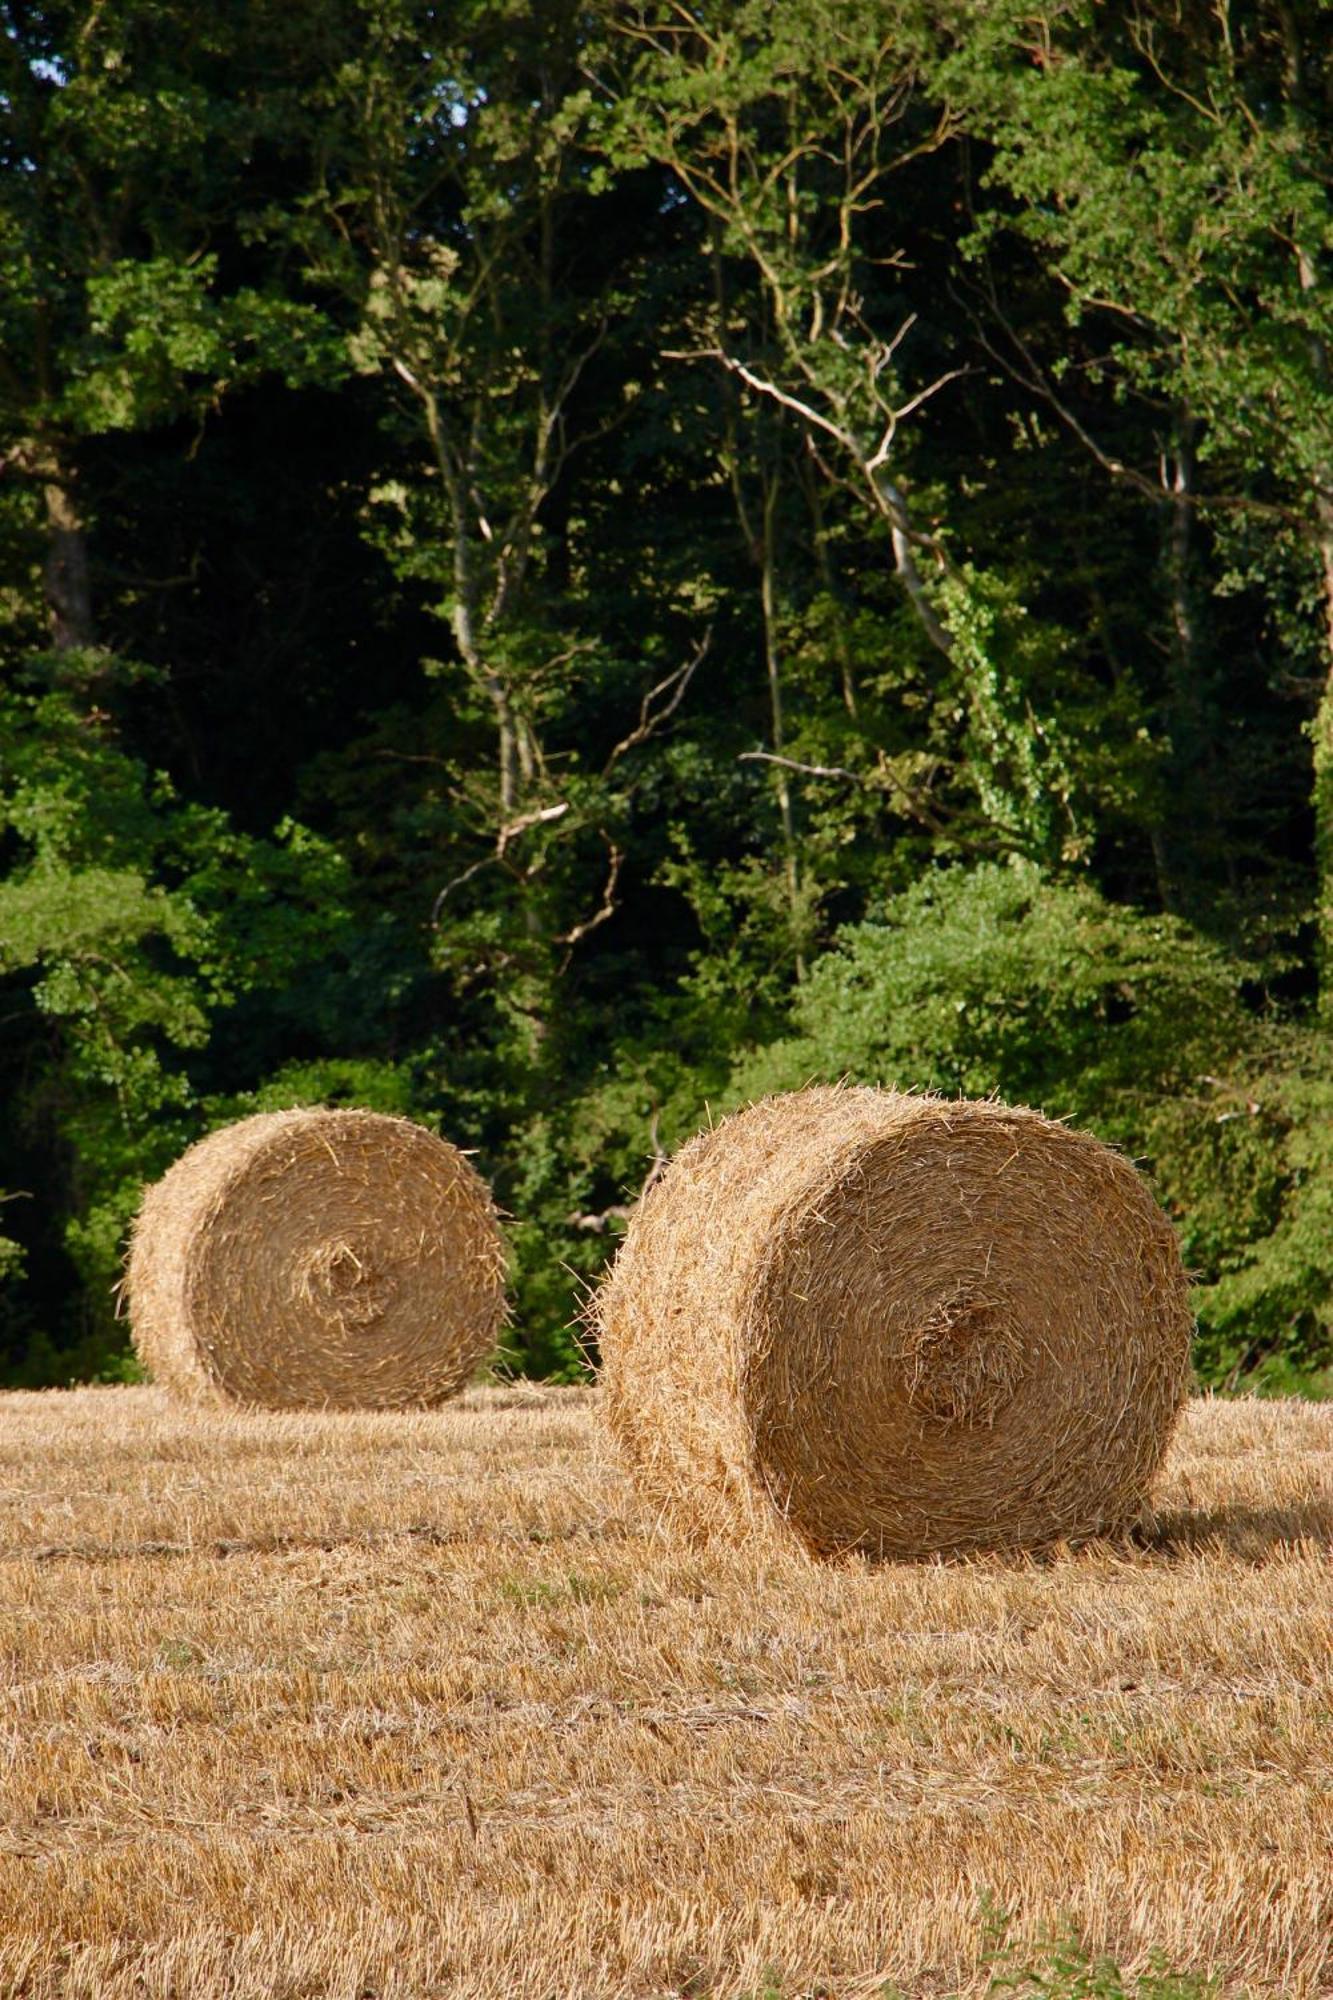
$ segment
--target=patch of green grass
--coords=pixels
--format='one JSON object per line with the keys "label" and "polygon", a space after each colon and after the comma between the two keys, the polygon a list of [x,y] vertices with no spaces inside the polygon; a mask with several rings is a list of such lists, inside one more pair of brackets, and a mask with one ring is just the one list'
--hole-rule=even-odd
{"label": "patch of green grass", "polygon": [[513,1601],[530,1605],[552,1606],[564,1603],[589,1604],[611,1601],[623,1595],[625,1585],[615,1578],[568,1573],[563,1579],[540,1579],[519,1575],[500,1578],[498,1586],[501,1595]]}
{"label": "patch of green grass", "polygon": [[155,1664],[160,1671],[184,1672],[197,1669],[203,1665],[205,1657],[203,1650],[192,1641],[178,1638],[164,1639],[158,1647]]}
{"label": "patch of green grass", "polygon": [[1219,1991],[1219,1981],[1206,1973],[1172,1968],[1162,1952],[1150,1955],[1149,1970],[1137,1975],[1125,1974],[1111,1957],[1090,1953],[1074,1925],[1027,1943],[1010,1939],[1011,1916],[992,1898],[984,1898],[981,1910],[986,1961],[991,1973],[988,1993],[1043,1996],[1045,2000],[1211,2000]]}
{"label": "patch of green grass", "polygon": [[[1124,1974],[1112,1958],[1090,1954],[1074,1928],[1027,1943],[1008,1942],[1009,1915],[988,1899],[982,1909],[991,1979],[987,1990],[990,1995],[1013,1994],[1046,2000],[1215,2000],[1221,1983],[1208,1974],[1170,1969],[1163,1954],[1154,1955],[1147,1971],[1137,1975]],[[773,1969],[745,2000],[827,2000],[832,1990],[821,1983],[788,1983]],[[879,1989],[879,2000],[909,2000],[897,1982],[886,1981]]]}

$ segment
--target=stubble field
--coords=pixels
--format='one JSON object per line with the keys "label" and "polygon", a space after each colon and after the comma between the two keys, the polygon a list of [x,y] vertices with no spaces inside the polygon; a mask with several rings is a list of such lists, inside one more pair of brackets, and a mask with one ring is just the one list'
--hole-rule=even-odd
{"label": "stubble field", "polygon": [[305,1417],[189,1413],[145,1388],[0,1396],[0,1993],[8,2000],[214,2000],[237,1995],[419,2000],[424,1996],[761,1996],[984,1993],[999,1907],[1020,1965],[1043,1931],[1075,1927],[1132,1975],[1156,1952],[1233,1993],[1333,1993],[1333,1408],[1276,1403],[1194,1404],[1175,1444],[1158,1515],[1137,1544],[1024,1561],[874,1568],[683,1548],[664,1539],[596,1448],[591,1391],[480,1390],[438,1415]]}

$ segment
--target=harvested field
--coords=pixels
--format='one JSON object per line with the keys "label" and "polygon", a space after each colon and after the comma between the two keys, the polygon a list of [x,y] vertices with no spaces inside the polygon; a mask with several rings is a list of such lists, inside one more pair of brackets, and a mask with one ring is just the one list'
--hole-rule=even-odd
{"label": "harvested field", "polygon": [[1155,1951],[1234,1992],[1333,1993],[1333,1408],[1292,1404],[1194,1404],[1173,1444],[1156,1528],[1141,1546],[942,1566],[817,1565],[789,1552],[687,1549],[661,1538],[593,1448],[589,1391],[490,1390],[430,1414],[251,1414],[174,1405],[153,1389],[0,1396],[0,1992],[7,2000],[336,1996],[773,1996],[985,1992],[983,1898],[1009,1909],[1018,1946],[1069,1919],[1129,1972]]}

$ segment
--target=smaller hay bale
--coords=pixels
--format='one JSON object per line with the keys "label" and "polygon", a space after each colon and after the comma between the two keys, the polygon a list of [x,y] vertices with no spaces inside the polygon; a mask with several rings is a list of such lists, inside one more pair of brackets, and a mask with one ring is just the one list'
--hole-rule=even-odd
{"label": "smaller hay bale", "polygon": [[135,1349],[154,1379],[180,1395],[275,1408],[403,1408],[435,1404],[457,1393],[492,1350],[505,1312],[505,1253],[491,1197],[483,1180],[457,1148],[407,1120],[359,1110],[313,1109],[256,1115],[217,1131],[189,1149],[146,1194],[132,1236],[125,1286]]}
{"label": "smaller hay bale", "polygon": [[793,1535],[819,1555],[855,1550],[898,1559],[1034,1548],[1121,1532],[1139,1516],[1188,1388],[1192,1320],[1176,1237],[1132,1164],[1096,1140],[1026,1109],[861,1088],[816,1088],[759,1102],[688,1143],[640,1202],[614,1264],[588,1311],[602,1354],[602,1413],[623,1459],[654,1510],[686,1533]]}

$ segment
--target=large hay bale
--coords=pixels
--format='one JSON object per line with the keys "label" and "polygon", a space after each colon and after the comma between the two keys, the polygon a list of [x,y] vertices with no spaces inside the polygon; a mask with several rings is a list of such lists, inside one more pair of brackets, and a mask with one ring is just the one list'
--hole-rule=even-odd
{"label": "large hay bale", "polygon": [[1029,1110],[866,1089],[821,1087],[762,1101],[689,1142],[643,1199],[589,1316],[602,1348],[604,1416],[637,1483],[660,1514],[688,1532],[792,1532],[818,1554],[857,1549],[891,1559],[1042,1546],[1124,1530],[1140,1512],[1187,1389],[1192,1318],[1174,1233],[1131,1164],[1099,1142]]}
{"label": "large hay bale", "polygon": [[156,1380],[180,1393],[277,1408],[390,1408],[434,1404],[458,1392],[492,1348],[504,1313],[504,1249],[486,1184],[456,1148],[408,1121],[363,1111],[314,1109],[256,1115],[219,1130],[189,1149],[146,1194],[132,1237],[126,1285],[135,1349]]}

